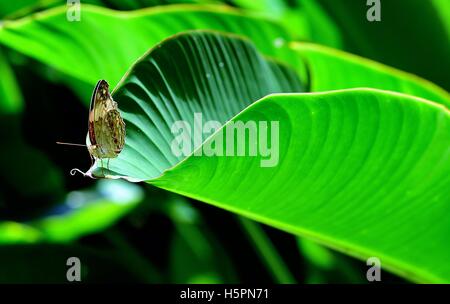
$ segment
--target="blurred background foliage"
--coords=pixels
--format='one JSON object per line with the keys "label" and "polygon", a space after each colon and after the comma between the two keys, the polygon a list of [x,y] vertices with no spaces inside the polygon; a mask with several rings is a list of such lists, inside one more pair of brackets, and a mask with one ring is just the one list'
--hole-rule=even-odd
{"label": "blurred background foliage", "polygon": [[[56,146],[55,141],[84,142],[87,124],[87,106],[93,85],[73,77],[2,41],[0,48],[0,129],[2,144],[0,157],[0,282],[66,282],[66,259],[71,256],[81,257],[83,282],[220,283],[244,282],[265,283],[295,283],[365,282],[366,264],[310,242],[260,224],[239,218],[222,210],[145,185],[103,180],[97,181],[68,175],[71,168],[87,168],[89,164],[88,152],[83,148]],[[448,2],[444,0],[382,1],[384,22],[369,23],[365,18],[367,9],[366,1],[356,0],[335,1],[331,0],[231,0],[227,1],[205,0],[87,0],[80,3],[104,7],[116,10],[130,11],[148,7],[175,4],[208,6],[211,10],[232,7],[240,14],[254,18],[268,18],[295,40],[313,42],[348,51],[424,77],[448,90],[448,79],[450,46],[448,42],[450,33]],[[66,1],[50,0],[0,1],[0,25],[47,10],[53,7],[66,5]],[[402,282],[398,277],[387,275],[382,280]],[[129,44],[126,34],[119,37],[122,44]],[[95,65],[105,65],[100,54]],[[78,54],[64,54],[75,59]],[[107,48],[109,41],[101,41]],[[397,18],[387,18],[390,13]]]}

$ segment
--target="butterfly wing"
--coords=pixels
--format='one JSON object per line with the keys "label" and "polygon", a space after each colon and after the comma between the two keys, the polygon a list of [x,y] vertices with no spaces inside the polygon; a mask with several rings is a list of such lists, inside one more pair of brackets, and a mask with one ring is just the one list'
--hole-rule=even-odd
{"label": "butterfly wing", "polygon": [[115,109],[108,111],[106,118],[106,124],[107,124],[112,136],[110,138],[109,136],[111,148],[115,154],[119,154],[123,148],[125,140],[125,124],[123,120],[120,115],[119,111]]}
{"label": "butterfly wing", "polygon": [[89,137],[92,143],[91,154],[97,158],[113,158],[117,156],[123,148],[125,135],[125,125],[117,109],[117,103],[112,98],[109,92],[109,86],[107,82],[103,80],[98,82],[93,95],[93,100],[91,100],[91,107],[89,121]]}
{"label": "butterfly wing", "polygon": [[97,145],[97,143],[95,135],[95,124],[94,126],[97,117],[96,116],[96,111],[95,111],[98,99],[98,95],[100,87],[105,85],[103,83],[104,81],[105,80],[102,80],[98,81],[92,95],[90,105],[89,111],[88,128],[88,132],[90,143],[90,145],[95,146]]}
{"label": "butterfly wing", "polygon": [[107,111],[106,106],[109,93],[109,87],[108,83],[104,80],[100,80],[97,84],[94,90],[91,100],[89,115],[88,134],[89,134],[90,146],[88,146],[88,150],[94,158],[103,158],[107,157],[104,152],[105,140],[104,132],[103,127],[104,123],[103,122]]}

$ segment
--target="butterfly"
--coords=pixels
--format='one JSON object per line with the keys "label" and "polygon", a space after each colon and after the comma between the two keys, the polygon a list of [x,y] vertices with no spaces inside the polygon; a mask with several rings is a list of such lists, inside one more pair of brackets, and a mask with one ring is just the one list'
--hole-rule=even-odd
{"label": "butterfly", "polygon": [[[104,80],[99,80],[93,92],[89,109],[88,128],[88,133],[86,139],[86,145],[92,161],[100,160],[103,171],[103,159],[107,159],[107,167],[109,170],[109,159],[117,157],[124,147],[126,133],[125,124],[118,110],[118,105],[113,99],[109,91],[109,84]],[[91,175],[76,169],[71,169],[72,176],[77,172],[79,172],[85,175]],[[57,142],[60,144],[67,144],[65,143]]]}
{"label": "butterfly", "polygon": [[126,131],[125,128],[125,124],[118,110],[117,103],[113,100],[109,90],[109,84],[104,80],[100,80],[95,87],[91,100],[88,123],[88,135],[86,144],[90,154],[94,159],[113,158],[117,157],[124,147]]}

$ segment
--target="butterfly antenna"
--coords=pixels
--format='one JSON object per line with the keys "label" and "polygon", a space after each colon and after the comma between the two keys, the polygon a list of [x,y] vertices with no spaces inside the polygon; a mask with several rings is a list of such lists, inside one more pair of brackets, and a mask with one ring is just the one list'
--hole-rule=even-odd
{"label": "butterfly antenna", "polygon": [[86,147],[86,145],[82,144],[69,143],[61,142],[56,142],[56,144],[63,145],[78,146],[82,147]]}

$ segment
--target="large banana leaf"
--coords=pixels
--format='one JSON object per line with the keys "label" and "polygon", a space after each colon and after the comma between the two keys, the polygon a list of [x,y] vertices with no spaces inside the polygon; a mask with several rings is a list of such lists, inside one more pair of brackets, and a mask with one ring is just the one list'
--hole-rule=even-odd
{"label": "large banana leaf", "polygon": [[377,62],[344,52],[315,44],[294,42],[290,44],[291,49],[299,55],[304,63],[307,70],[306,72],[309,76],[309,86],[308,90],[313,92],[351,88],[363,87],[367,87],[401,92],[431,100],[444,105],[450,109],[450,96],[445,90],[426,80],[416,76],[382,64]]}
{"label": "large banana leaf", "polygon": [[[272,96],[255,103],[233,119],[246,122],[257,120],[280,121],[280,164],[273,168],[260,168],[260,157],[190,157],[150,182],[162,188],[195,198],[293,233],[311,238],[332,247],[363,259],[373,256],[379,257],[384,267],[414,281],[450,282],[450,269],[447,262],[450,257],[450,186],[450,163],[449,159],[450,113],[444,108],[423,100],[399,94],[366,89],[313,94]],[[223,135],[219,132],[205,144]]]}
{"label": "large banana leaf", "polygon": [[[114,96],[120,103],[127,126],[127,145],[118,158],[108,161],[108,167],[134,179],[146,180],[158,176],[166,169],[174,165],[184,158],[183,155],[174,155],[171,149],[172,141],[171,126],[178,121],[187,121],[190,125],[194,125],[194,113],[201,113],[203,121],[214,120],[222,124],[253,102],[271,93],[301,91],[300,81],[293,70],[276,62],[263,58],[249,41],[230,37],[210,32],[194,32],[189,35],[181,35],[174,39],[166,40],[163,46],[153,49],[151,53],[141,58],[135,66],[127,73],[127,77],[115,91]],[[200,145],[212,132],[201,134],[199,139],[190,138],[191,150]],[[99,160],[99,166],[107,163]]]}
{"label": "large banana leaf", "polygon": [[167,37],[186,30],[208,29],[228,32],[250,37],[260,50],[268,55],[274,55],[284,51],[276,46],[291,39],[291,35],[283,28],[270,20],[260,17],[255,17],[250,14],[243,15],[239,11],[223,6],[196,6],[178,5],[159,7],[127,12],[120,12],[83,4],[81,22],[68,22],[66,18],[66,6],[59,7],[15,21],[5,21],[0,27],[0,43],[33,57],[67,74],[91,84],[102,78],[107,79],[114,86],[131,64],[147,50]]}
{"label": "large banana leaf", "polygon": [[[189,4],[217,4],[221,2],[218,0],[142,0],[138,1],[132,0],[84,0],[79,4],[82,4],[84,10],[84,5],[87,4],[102,6],[117,10],[134,10],[154,6],[180,3]],[[53,7],[61,5],[61,0],[22,0],[20,1],[4,1],[0,2],[0,19],[15,19],[26,15]],[[67,6],[72,5],[72,2],[68,2]]]}
{"label": "large banana leaf", "polygon": [[[112,177],[122,177],[132,180],[145,180],[159,187],[200,200],[295,234],[313,239],[326,245],[362,259],[375,255],[381,259],[383,267],[414,281],[450,282],[450,233],[450,159],[450,113],[445,107],[427,100],[403,94],[373,89],[355,89],[321,93],[272,95],[255,101],[271,92],[300,90],[300,83],[291,69],[262,57],[249,42],[235,37],[205,32],[194,32],[180,35],[168,40],[141,58],[127,74],[113,94],[127,125],[126,145],[119,157],[108,162],[97,161],[88,174],[108,173]],[[279,160],[276,166],[263,168],[260,163],[268,157],[256,156],[225,157],[219,156],[198,156],[196,152],[219,141],[232,118],[233,122],[279,121]],[[213,119],[226,124],[204,142],[202,146],[187,158],[172,154],[170,143],[174,138],[170,124],[181,119],[191,123],[193,112],[202,112],[204,121]],[[246,137],[246,147],[253,143]]]}

